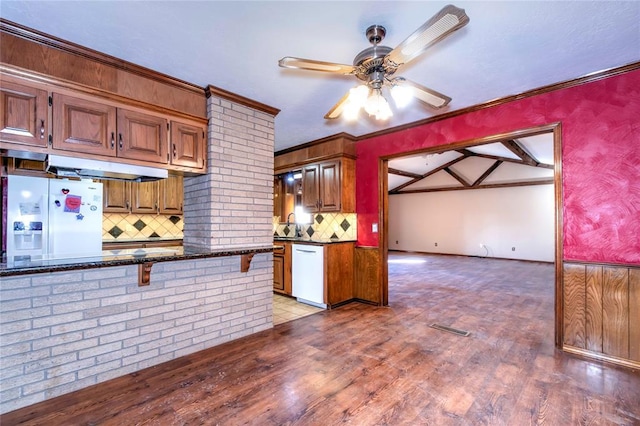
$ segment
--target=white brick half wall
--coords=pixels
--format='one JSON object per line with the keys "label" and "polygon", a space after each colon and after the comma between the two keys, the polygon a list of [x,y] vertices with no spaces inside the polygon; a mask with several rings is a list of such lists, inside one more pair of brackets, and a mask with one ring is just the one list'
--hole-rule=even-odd
{"label": "white brick half wall", "polygon": [[0,348],[1,412],[6,412],[89,386],[272,327],[272,286],[273,268],[272,253],[254,255],[248,273],[240,273],[240,256],[155,263],[152,269],[150,286],[138,287],[138,270],[136,266],[114,267],[2,278],[0,293]]}

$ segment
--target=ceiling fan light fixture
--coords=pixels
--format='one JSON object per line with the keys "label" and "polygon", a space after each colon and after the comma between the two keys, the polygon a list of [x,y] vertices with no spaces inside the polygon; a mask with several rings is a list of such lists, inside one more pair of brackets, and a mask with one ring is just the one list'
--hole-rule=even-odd
{"label": "ceiling fan light fixture", "polygon": [[351,89],[350,88],[350,92],[349,96],[348,101],[359,107],[357,108],[363,107],[369,95],[369,88],[363,84]]}
{"label": "ceiling fan light fixture", "polygon": [[381,89],[373,89],[368,97],[364,106],[365,111],[371,116],[375,116],[376,120],[385,120],[393,115],[390,107],[387,101],[382,94]]}
{"label": "ceiling fan light fixture", "polygon": [[347,121],[355,121],[358,117],[360,109],[364,106],[368,96],[370,90],[367,86],[363,84],[349,90],[349,94],[345,103],[342,114]]}
{"label": "ceiling fan light fixture", "polygon": [[468,24],[469,18],[463,9],[448,4],[428,20],[395,48],[380,45],[386,34],[386,29],[379,25],[373,25],[366,29],[366,37],[373,46],[363,50],[354,58],[353,65],[349,65],[291,57],[284,57],[279,62],[280,67],[302,69],[354,76],[364,83],[346,93],[325,115],[324,119],[336,119],[344,114],[345,118],[355,119],[363,107],[368,114],[378,120],[384,120],[394,115],[382,92],[386,87],[394,100],[394,105],[399,108],[403,108],[414,99],[433,108],[443,108],[449,104],[451,98],[441,93],[401,77],[391,78],[401,66],[423,53],[426,49]]}
{"label": "ceiling fan light fixture", "polygon": [[401,85],[396,83],[391,87],[390,92],[395,104],[398,108],[402,108],[408,105],[412,100],[414,96],[413,91],[410,87]]}

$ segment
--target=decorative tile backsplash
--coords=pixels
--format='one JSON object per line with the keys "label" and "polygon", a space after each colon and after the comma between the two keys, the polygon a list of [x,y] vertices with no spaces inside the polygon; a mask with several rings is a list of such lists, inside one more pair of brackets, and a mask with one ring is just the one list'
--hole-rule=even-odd
{"label": "decorative tile backsplash", "polygon": [[142,240],[152,238],[175,239],[183,239],[183,221],[181,216],[174,215],[168,216],[164,215],[144,214],[140,215],[128,214],[121,214],[105,213],[103,216],[103,226],[102,230],[103,236],[103,241],[108,242],[128,240]]}
{"label": "decorative tile backsplash", "polygon": [[[313,224],[300,225],[301,231],[303,238],[309,238],[312,240],[326,240],[330,239],[345,240],[357,240],[357,215],[354,213],[322,213],[313,215]],[[280,223],[280,216],[274,216],[273,221],[273,230],[274,236],[287,237],[292,237],[295,233],[295,225],[288,225]]]}

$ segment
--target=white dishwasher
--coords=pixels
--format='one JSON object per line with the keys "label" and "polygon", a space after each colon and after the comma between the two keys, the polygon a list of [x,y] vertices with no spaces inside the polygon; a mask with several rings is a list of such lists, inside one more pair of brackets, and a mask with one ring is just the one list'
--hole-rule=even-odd
{"label": "white dishwasher", "polygon": [[293,251],[292,256],[292,294],[300,302],[327,309],[324,299],[324,247],[318,245],[292,244]]}

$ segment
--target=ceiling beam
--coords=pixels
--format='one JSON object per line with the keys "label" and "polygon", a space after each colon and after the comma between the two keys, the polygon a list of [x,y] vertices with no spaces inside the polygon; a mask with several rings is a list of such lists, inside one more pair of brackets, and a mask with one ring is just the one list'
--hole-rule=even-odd
{"label": "ceiling beam", "polygon": [[484,172],[471,186],[474,187],[478,187],[480,184],[482,182],[494,171],[503,163],[501,160],[498,160]]}
{"label": "ceiling beam", "polygon": [[392,168],[388,168],[388,173],[391,174],[398,175],[406,177],[409,177],[413,179],[422,179],[422,175],[401,170]]}
{"label": "ceiling beam", "polygon": [[476,187],[470,186],[440,187],[442,188],[427,188],[411,190],[405,190],[405,191],[389,193],[389,195],[409,194],[422,193],[437,192],[461,190],[489,189],[494,188],[500,188],[517,187],[541,185],[554,184],[554,178],[548,178],[548,179],[529,181],[514,182],[508,183],[501,183],[482,185]]}
{"label": "ceiling beam", "polygon": [[470,187],[471,186],[465,179],[449,168],[448,167],[443,170],[453,177],[464,186],[466,187]]}
{"label": "ceiling beam", "polygon": [[537,165],[533,165],[527,164],[520,159],[516,159],[507,157],[491,155],[487,154],[475,154],[476,157],[485,158],[487,159],[498,160],[505,162],[515,163],[516,164],[525,165],[548,169],[554,169],[555,166],[541,163],[537,163]]}
{"label": "ceiling beam", "polygon": [[432,175],[453,165],[467,157],[463,155],[463,156],[455,159],[426,173],[394,188],[389,190],[389,194],[398,192],[404,188],[413,184]]}
{"label": "ceiling beam", "polygon": [[516,140],[508,140],[500,143],[516,155],[521,158],[522,162],[527,165],[537,167],[541,164],[527,152],[518,144]]}

